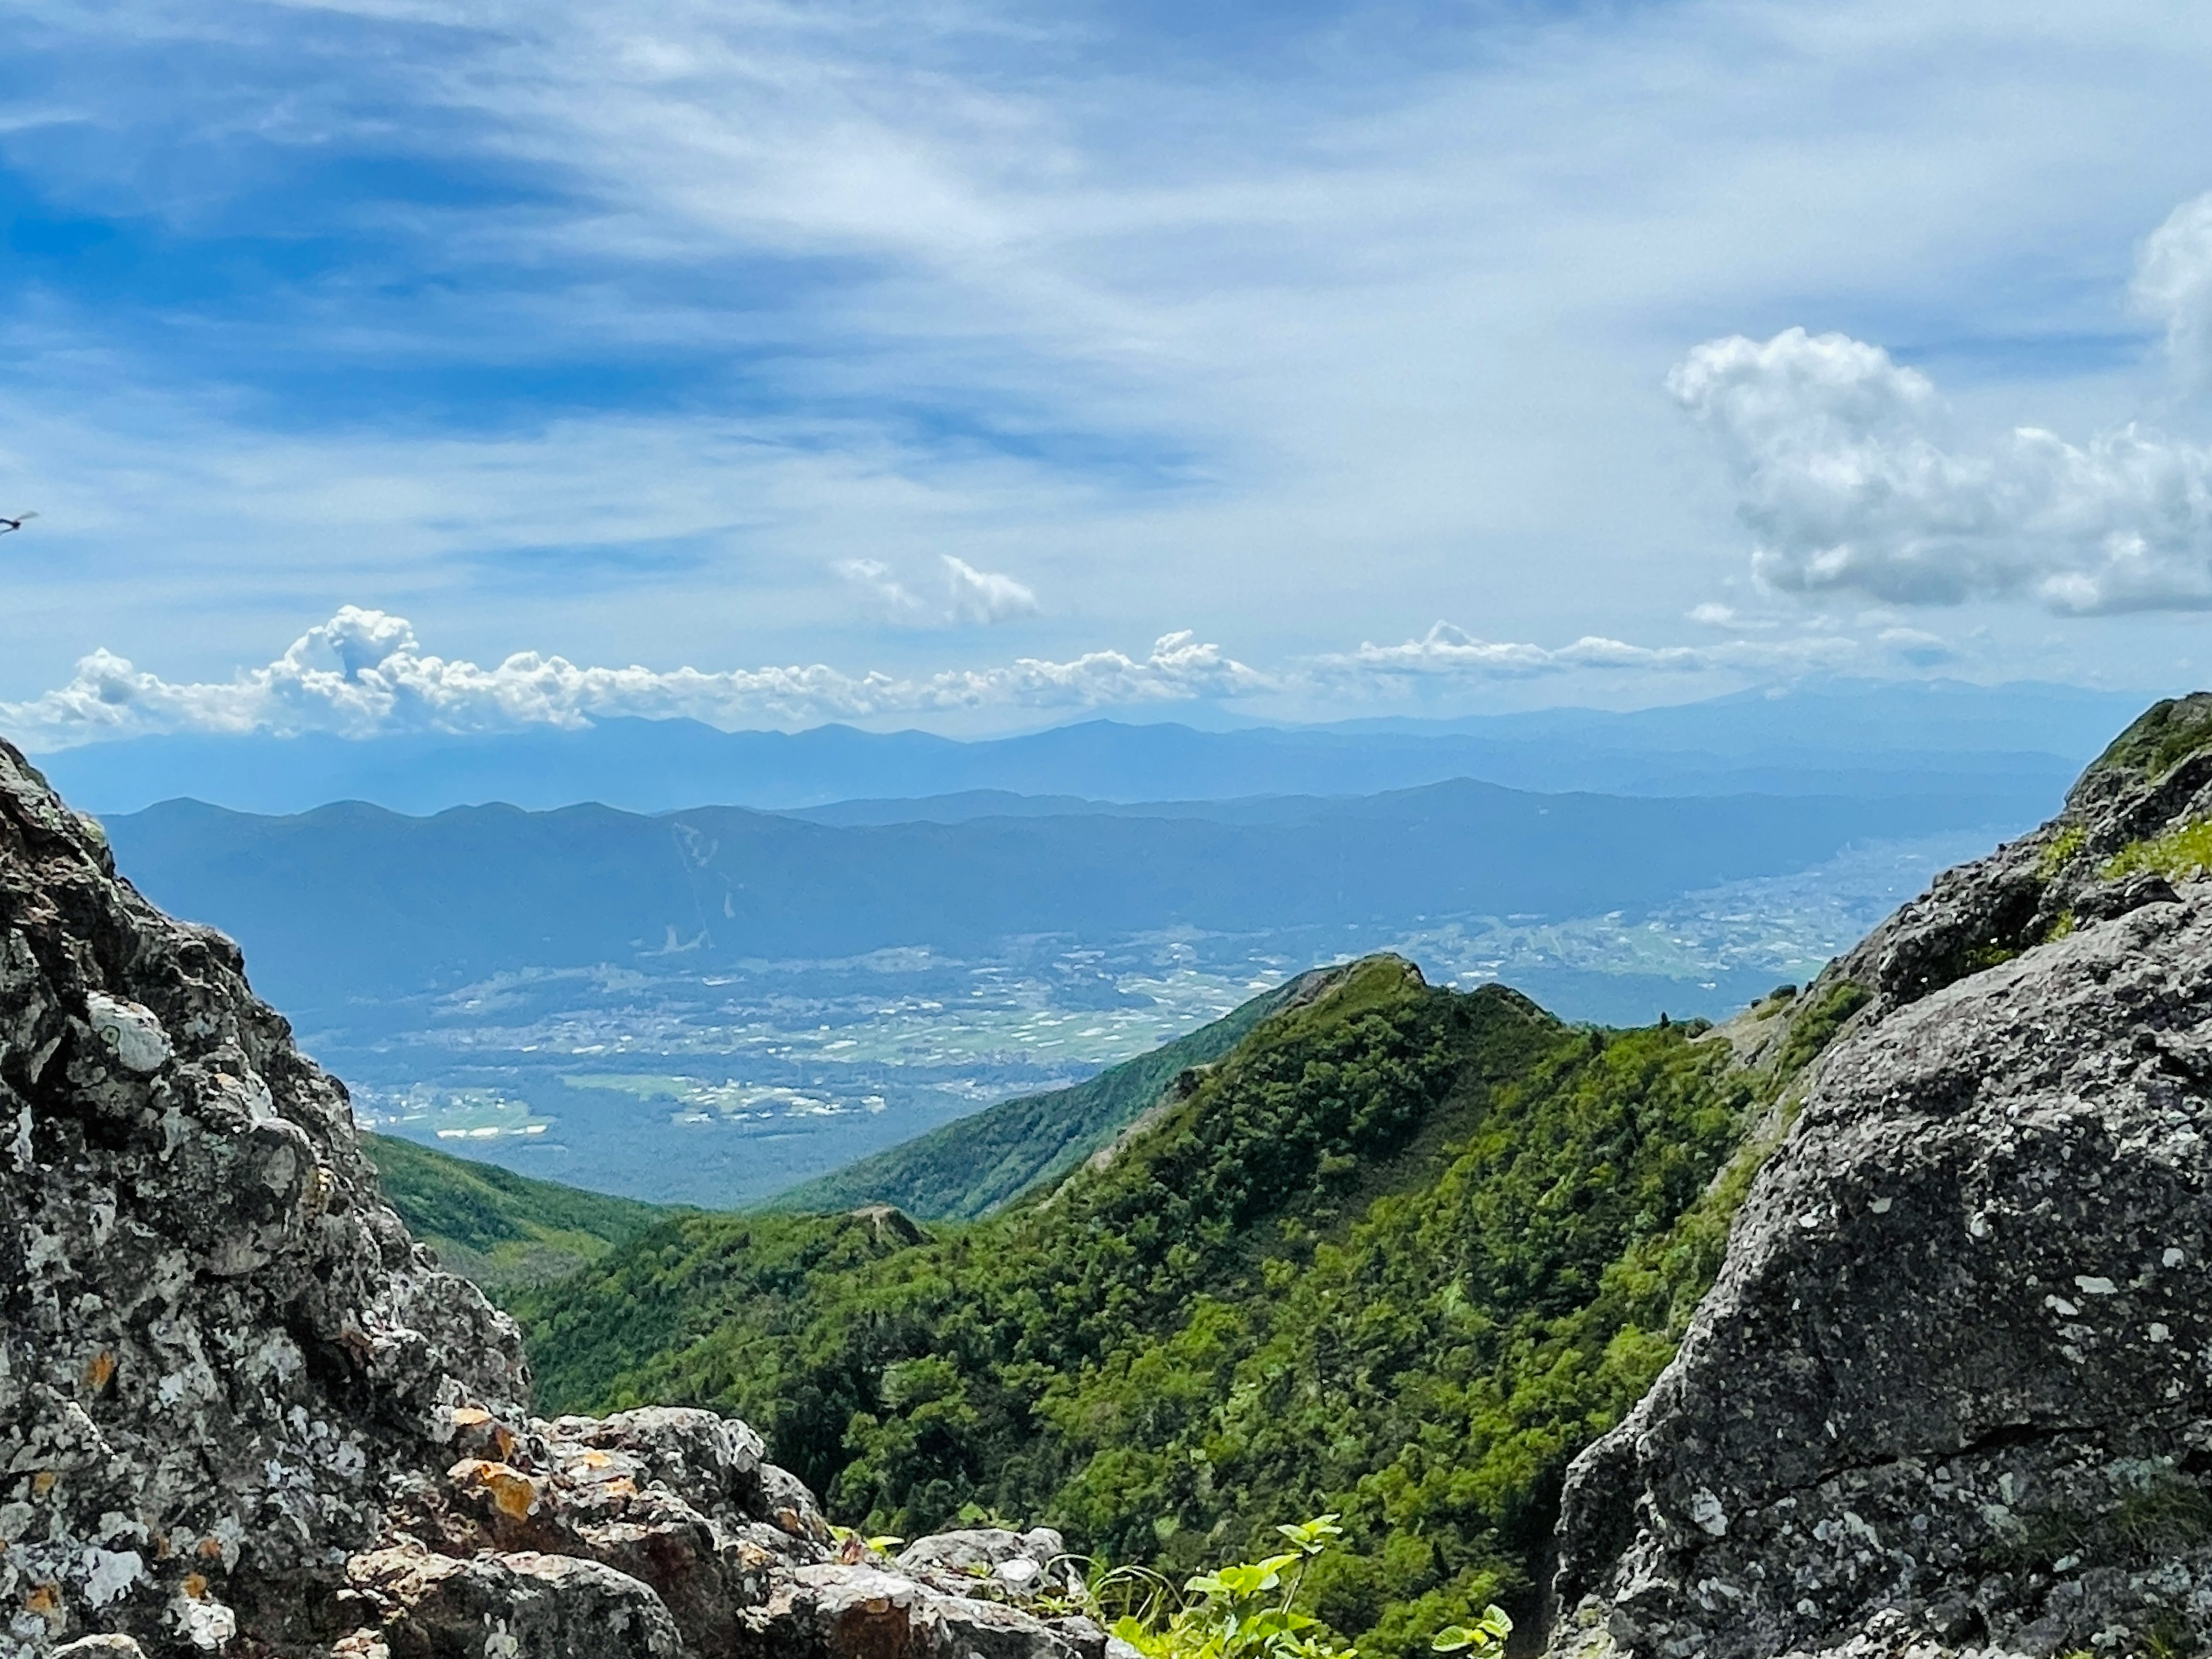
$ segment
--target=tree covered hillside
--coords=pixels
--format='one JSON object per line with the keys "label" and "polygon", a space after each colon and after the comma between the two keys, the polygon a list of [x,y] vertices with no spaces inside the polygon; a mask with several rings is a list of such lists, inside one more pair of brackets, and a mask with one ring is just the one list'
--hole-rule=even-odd
{"label": "tree covered hillside", "polygon": [[600,1258],[670,1215],[669,1208],[524,1177],[498,1166],[457,1158],[398,1138],[364,1133],[361,1142],[377,1170],[384,1197],[416,1237],[437,1250],[443,1265],[479,1284],[495,1297],[559,1279]]}
{"label": "tree covered hillside", "polygon": [[1071,1087],[1010,1099],[792,1189],[773,1201],[776,1210],[828,1211],[871,1203],[889,1203],[922,1218],[974,1218],[1006,1205],[1040,1180],[1059,1176],[1107,1145],[1142,1115],[1182,1071],[1213,1063],[1234,1048],[1261,1018],[1322,981],[1318,969],[1252,999],[1218,1020]]}
{"label": "tree covered hillside", "polygon": [[1366,1650],[1411,1655],[1436,1631],[1534,1584],[1566,1461],[1644,1393],[1717,1267],[1729,1212],[1754,1160],[1746,1141],[1773,1088],[1701,1026],[1608,1032],[1567,1027],[1502,986],[1463,994],[1427,987],[1408,963],[1382,957],[1338,971],[1318,996],[1274,1013],[1115,1154],[997,1216],[921,1237],[881,1211],[834,1216],[682,1216],[568,1281],[520,1298],[547,1408],[697,1402],[744,1415],[846,1521],[908,1535],[951,1522],[966,1504],[1066,1528],[1076,1548],[1181,1572],[1263,1541],[1273,1522],[1340,1510],[1350,1545],[1313,1583],[1317,1612]]}

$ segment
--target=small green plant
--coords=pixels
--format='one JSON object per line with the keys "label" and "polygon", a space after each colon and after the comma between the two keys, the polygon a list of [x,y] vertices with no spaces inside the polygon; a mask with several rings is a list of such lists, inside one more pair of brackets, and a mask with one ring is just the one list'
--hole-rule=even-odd
{"label": "small green plant", "polygon": [[2141,871],[2152,871],[2172,879],[2189,879],[2212,871],[2212,819],[2197,819],[2152,838],[2130,843],[2106,863],[2100,872],[2106,879],[2115,879]]}
{"label": "small green plant", "polygon": [[866,1535],[858,1529],[831,1522],[830,1528],[833,1539],[838,1546],[841,1559],[849,1565],[858,1563],[868,1555],[887,1555],[905,1541],[902,1537],[889,1534]]}
{"label": "small green plant", "polygon": [[1483,1655],[1501,1653],[1513,1626],[1509,1617],[1493,1604],[1472,1626],[1450,1626],[1437,1632],[1431,1643],[1432,1650],[1440,1653],[1471,1653]]}
{"label": "small green plant", "polygon": [[1785,1080],[1795,1076],[1822,1052],[1849,1018],[1873,999],[1870,992],[1855,981],[1841,978],[1820,994],[1819,998],[1799,1013],[1776,1061],[1776,1078]]}
{"label": "small green plant", "polygon": [[[1355,1649],[1339,1643],[1318,1619],[1297,1606],[1309,1566],[1343,1536],[1336,1514],[1275,1528],[1291,1547],[1255,1561],[1218,1568],[1188,1578],[1178,1601],[1159,1575],[1140,1568],[1108,1574],[1103,1587],[1137,1592],[1141,1605],[1112,1622],[1112,1632],[1149,1659],[1359,1659]],[[1431,1646],[1436,1652],[1467,1655],[1468,1659],[1499,1659],[1512,1624],[1502,1610],[1491,1605],[1472,1626],[1453,1626],[1437,1633]]]}
{"label": "small green plant", "polygon": [[2038,874],[2046,881],[2057,876],[2078,854],[2087,841],[2087,832],[2086,826],[2073,823],[2062,830],[2045,848],[2039,861]]}

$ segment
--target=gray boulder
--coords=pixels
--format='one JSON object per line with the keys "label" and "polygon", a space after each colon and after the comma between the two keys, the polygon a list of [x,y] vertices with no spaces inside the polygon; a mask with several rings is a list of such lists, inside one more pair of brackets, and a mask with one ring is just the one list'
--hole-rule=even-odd
{"label": "gray boulder", "polygon": [[117,876],[98,826],[68,811],[19,753],[0,743],[0,1659],[91,1655],[319,1659],[1103,1659],[1105,1637],[1083,1620],[1044,1616],[1022,1584],[960,1573],[902,1573],[831,1529],[802,1482],[763,1461],[762,1441],[744,1424],[694,1409],[535,1419],[518,1331],[468,1282],[441,1271],[386,1205],[357,1142],[343,1087],[295,1051],[285,1021],[252,995],[237,948],[219,934],[166,918]]}
{"label": "gray boulder", "polygon": [[2212,812],[2212,700],[2154,709],[2084,778],[2054,824],[1941,880],[1808,990],[1800,1008],[1857,1009],[1807,1076],[1796,1121],[1737,1217],[1724,1267],[1673,1363],[1626,1420],[1576,1460],[1565,1493],[1553,1652],[1755,1659],[1785,1654],[1912,1655],[2200,1650],[2212,1631],[2212,883],[2143,866],[2141,844]]}

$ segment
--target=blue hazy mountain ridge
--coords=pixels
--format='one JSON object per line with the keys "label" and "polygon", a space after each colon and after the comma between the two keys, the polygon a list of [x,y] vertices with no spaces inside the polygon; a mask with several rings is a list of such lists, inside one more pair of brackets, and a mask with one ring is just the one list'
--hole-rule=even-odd
{"label": "blue hazy mountain ridge", "polygon": [[785,810],[848,800],[939,797],[981,790],[1123,803],[1259,796],[1367,794],[1469,776],[1520,788],[1638,794],[1795,793],[1869,796],[1978,788],[1995,779],[2052,798],[2140,703],[2139,696],[2030,684],[1995,687],[1833,682],[1628,713],[1564,708],[1441,721],[1383,720],[1324,726],[1248,726],[1224,732],[1097,719],[1015,737],[964,742],[915,731],[872,732],[834,724],[797,732],[720,731],[690,720],[609,720],[574,730],[543,727],[493,734],[408,733],[374,738],[174,735],[88,745],[41,757],[40,766],[72,799],[102,815],[132,812],[170,798],[189,797],[244,811],[288,815],[344,799],[417,815],[494,800],[538,810],[588,801],[654,813],[711,802]]}
{"label": "blue hazy mountain ridge", "polygon": [[1648,798],[1532,793],[1465,780],[1367,797],[1261,804],[1253,821],[1100,813],[840,827],[726,806],[647,817],[594,805],[537,813],[501,805],[412,817],[356,802],[276,818],[181,801],[106,820],[120,867],[159,905],[237,936],[254,965],[258,989],[292,1012],[454,987],[516,969],[615,964],[699,970],[718,962],[840,958],[907,945],[964,953],[1012,936],[1115,937],[1178,926],[1226,934],[1467,914],[1567,916],[1632,909],[1723,881],[1809,867],[1857,840],[2027,821],[2050,801],[2008,787],[1871,799],[1776,796]]}

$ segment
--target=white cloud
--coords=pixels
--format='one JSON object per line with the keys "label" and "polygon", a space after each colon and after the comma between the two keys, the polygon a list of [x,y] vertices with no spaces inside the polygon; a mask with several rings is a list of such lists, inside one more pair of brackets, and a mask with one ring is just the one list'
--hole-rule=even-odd
{"label": "white cloud", "polygon": [[222,682],[173,684],[104,650],[83,659],[69,684],[23,702],[0,702],[0,727],[30,750],[45,752],[105,739],[172,732],[374,734],[397,730],[489,731],[536,724],[574,727],[604,717],[690,718],[727,727],[988,708],[1076,708],[1240,696],[1272,688],[1273,681],[1186,631],[1163,636],[1144,658],[1100,649],[1063,662],[1027,657],[1006,665],[900,678],[876,672],[854,676],[820,664],[733,671],[585,666],[533,652],[514,654],[491,668],[426,653],[405,619],[349,605],[300,638],[275,661]]}
{"label": "white cloud", "polygon": [[[334,0],[255,9],[251,28],[207,0],[30,1],[9,153],[41,203],[173,235],[149,299],[37,283],[21,314],[57,342],[35,377],[11,354],[9,386],[31,429],[5,487],[49,512],[39,605],[0,605],[0,684],[17,696],[59,681],[85,639],[207,679],[268,653],[236,635],[254,617],[371,592],[477,644],[494,625],[594,641],[593,660],[702,653],[738,636],[745,661],[842,659],[848,597],[804,587],[834,557],[883,558],[933,605],[939,549],[1032,577],[1078,634],[1051,653],[1232,616],[1244,651],[1395,635],[1407,614],[1481,615],[1513,637],[1658,636],[1720,575],[1648,382],[1686,344],[1793,302],[1913,319],[1917,337],[1977,343],[2046,407],[2071,398],[2075,359],[2007,344],[2109,336],[2111,288],[2081,281],[2203,181],[2212,17],[2147,0],[2030,12],[1955,1],[1582,9],[1369,9],[1354,52],[1325,48],[1344,12],[1223,15],[1196,32],[1094,6],[848,4]],[[694,539],[679,604],[662,587],[524,580],[511,545],[623,544],[654,533]],[[766,455],[681,428],[789,424],[793,410],[845,423]],[[126,458],[140,410],[167,387],[205,403],[160,443]],[[272,234],[300,277],[233,285],[240,248]],[[556,398],[580,441],[534,433],[514,371]],[[658,453],[608,452],[585,430],[627,410]],[[662,382],[672,395],[603,405],[576,388]],[[95,408],[86,383],[103,363],[130,385]],[[180,605],[203,608],[189,643],[164,641]],[[2065,252],[2061,281],[2034,279],[2049,249]]]}
{"label": "white cloud", "polygon": [[855,558],[836,562],[832,567],[834,572],[862,592],[870,609],[894,621],[912,621],[927,614],[927,605],[896,579],[890,566],[880,560]]}
{"label": "white cloud", "polygon": [[953,621],[986,626],[1036,615],[1040,608],[1035,593],[1029,586],[1006,574],[979,570],[955,556],[942,556],[951,595],[949,616]]}
{"label": "white cloud", "polygon": [[1974,599],[2033,598],[2054,611],[2074,614],[2212,607],[2212,453],[2128,425],[2077,447],[2045,430],[2024,426],[1981,446],[1961,441],[1928,376],[1895,363],[1882,348],[1834,333],[1814,336],[1796,327],[1762,343],[1736,336],[1700,344],[1668,375],[1668,390],[1718,443],[1732,475],[1741,517],[1755,536],[1753,571],[1770,588],[1802,594],[1852,591],[1898,605],[1954,604]]}
{"label": "white cloud", "polygon": [[2187,385],[2201,387],[2212,379],[2212,192],[2179,204],[2142,246],[2130,292],[2136,307],[2165,325],[2167,349],[2178,374]]}
{"label": "white cloud", "polygon": [[832,569],[861,593],[869,610],[889,621],[913,625],[992,625],[1036,616],[1041,609],[1033,589],[1009,575],[979,569],[957,556],[946,555],[939,557],[945,580],[946,601],[941,608],[933,605],[902,583],[888,563],[877,559],[846,559],[833,563]]}
{"label": "white cloud", "polygon": [[0,702],[0,732],[36,753],[109,740],[179,732],[289,736],[322,732],[360,738],[409,731],[491,732],[538,726],[577,728],[603,718],[692,719],[727,729],[994,710],[1053,711],[1259,698],[1321,699],[1402,695],[1409,681],[1479,683],[1554,675],[1778,678],[1904,664],[1923,667],[1954,655],[1936,635],[1892,627],[1871,647],[1847,636],[1822,635],[1653,647],[1590,635],[1559,647],[1482,640],[1440,621],[1418,639],[1310,659],[1272,672],[1242,662],[1187,630],[1162,636],[1143,657],[1098,649],[1064,660],[1030,657],[997,665],[908,675],[847,672],[818,663],[744,670],[588,666],[536,652],[517,653],[490,666],[428,653],[404,617],[349,605],[304,634],[273,661],[219,681],[171,681],[104,648],[81,659],[67,684],[17,702]]}
{"label": "white cloud", "polygon": [[1324,670],[1337,674],[1514,678],[1581,672],[1655,672],[1663,673],[1707,673],[1720,671],[1802,673],[1842,668],[1864,658],[1863,647],[1849,637],[1813,636],[1772,641],[1736,641],[1701,647],[1648,647],[1591,635],[1559,647],[1482,640],[1441,620],[1419,638],[1386,647],[1365,642],[1354,653],[1323,659]]}

